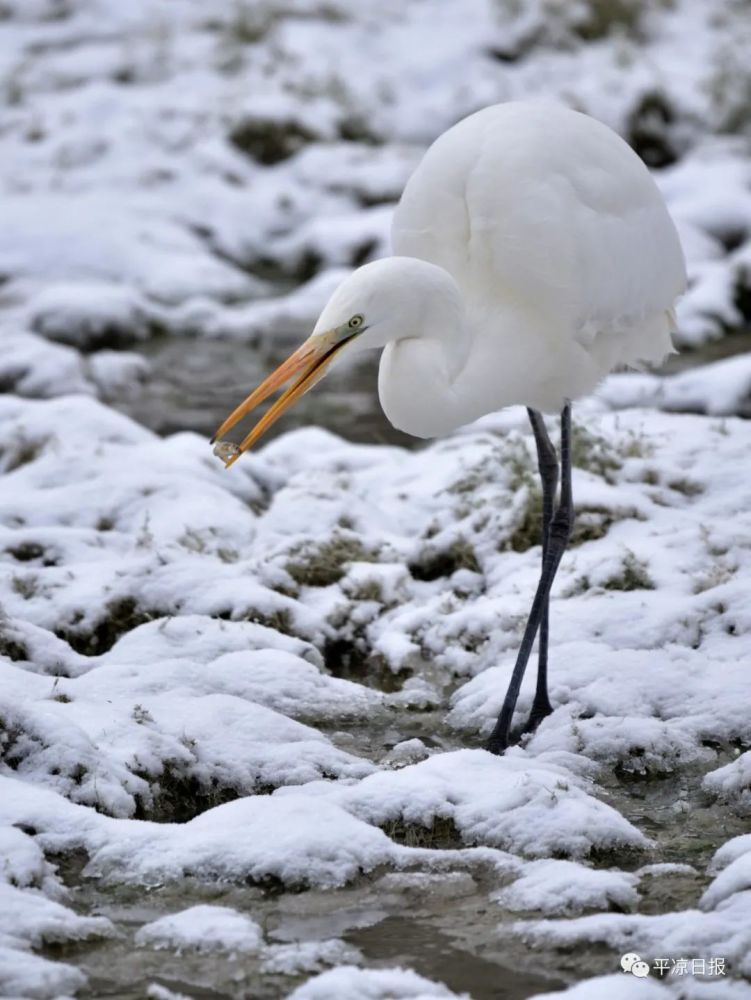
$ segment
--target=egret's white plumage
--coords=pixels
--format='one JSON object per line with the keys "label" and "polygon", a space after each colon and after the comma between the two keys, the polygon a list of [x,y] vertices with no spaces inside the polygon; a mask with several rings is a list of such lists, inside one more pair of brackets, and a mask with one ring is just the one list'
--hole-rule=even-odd
{"label": "egret's white plumage", "polygon": [[[660,360],[669,352],[674,302],[685,286],[685,264],[675,228],[657,188],[644,164],[620,137],[595,119],[559,106],[518,102],[489,107],[456,124],[431,146],[405,188],[393,222],[394,253],[428,261],[446,270],[458,284],[466,310],[464,336],[471,340],[466,363],[451,385],[448,400],[467,402],[465,415],[457,403],[453,416],[455,426],[508,404],[525,404],[548,412],[560,410],[564,401],[589,392],[615,365]],[[414,407],[414,351],[410,349],[403,365],[399,340],[385,354],[379,386],[386,411],[407,432],[413,413],[400,411],[399,397],[408,395],[410,408]]]}
{"label": "egret's white plumage", "polygon": [[[676,231],[653,179],[635,153],[610,129],[591,118],[559,106],[518,102],[488,107],[454,126],[432,145],[406,186],[393,223],[394,257],[364,265],[345,280],[327,303],[310,338],[235,410],[218,431],[218,437],[294,375],[301,373],[225,462],[228,466],[343,354],[369,348],[383,348],[379,372],[379,394],[384,411],[395,426],[418,437],[437,436],[509,404],[526,404],[535,438],[542,485],[542,572],[504,702],[487,748],[500,753],[508,744],[513,713],[532,646],[539,631],[538,681],[527,729],[534,729],[552,710],[547,691],[548,604],[553,580],[570,535],[574,517],[571,468],[571,400],[590,391],[616,365],[659,360],[670,351],[674,302],[685,286],[685,264]],[[561,412],[560,467],[540,410]],[[560,477],[560,499],[554,507]]]}

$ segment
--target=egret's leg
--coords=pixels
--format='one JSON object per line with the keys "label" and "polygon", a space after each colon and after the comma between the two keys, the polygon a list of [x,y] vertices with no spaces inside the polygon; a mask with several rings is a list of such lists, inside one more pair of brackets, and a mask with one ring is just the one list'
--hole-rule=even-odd
{"label": "egret's leg", "polygon": [[[549,544],[549,536],[558,482],[559,469],[556,451],[547,432],[542,414],[534,409],[527,408],[536,443],[539,470],[542,488],[542,557],[543,567]],[[530,716],[524,732],[534,731],[542,720],[552,712],[547,689],[548,648],[549,630],[549,592],[544,601],[539,630],[538,649],[538,668],[536,690]]]}
{"label": "egret's leg", "polygon": [[561,416],[561,489],[559,505],[551,520],[547,546],[544,557],[542,571],[507,693],[496,724],[486,744],[486,749],[497,754],[502,753],[509,744],[510,726],[524,673],[558,566],[568,541],[573,523],[573,510],[571,480],[571,405],[566,403]]}

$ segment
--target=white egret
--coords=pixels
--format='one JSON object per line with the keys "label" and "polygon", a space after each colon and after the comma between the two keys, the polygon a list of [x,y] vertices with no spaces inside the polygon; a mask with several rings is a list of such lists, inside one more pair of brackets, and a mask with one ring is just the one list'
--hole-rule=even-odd
{"label": "white egret", "polygon": [[[660,194],[645,165],[618,135],[593,118],[557,105],[516,102],[487,107],[456,124],[434,142],[406,185],[392,224],[394,256],[357,268],[332,295],[308,340],[252,393],[219,428],[218,438],[289,379],[298,376],[238,447],[220,441],[218,452],[230,466],[301,395],[315,384],[341,354],[382,347],[378,383],[381,404],[392,425],[422,439],[442,435],[483,415],[514,403],[526,405],[536,441],[543,498],[541,575],[504,703],[487,748],[497,754],[505,749],[522,678],[536,635],[540,633],[537,686],[527,731],[552,711],[547,692],[548,603],[552,583],[570,534],[574,516],[571,487],[571,400],[591,391],[615,365],[661,360],[671,350],[675,298],[685,289],[685,264],[677,233]],[[560,466],[541,414],[561,412],[560,497],[555,507]]]}

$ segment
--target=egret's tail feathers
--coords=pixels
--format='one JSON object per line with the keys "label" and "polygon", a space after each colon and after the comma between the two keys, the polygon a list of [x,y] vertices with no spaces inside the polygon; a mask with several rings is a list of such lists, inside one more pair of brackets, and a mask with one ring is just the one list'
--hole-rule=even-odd
{"label": "egret's tail feathers", "polygon": [[599,334],[589,346],[589,351],[603,372],[624,367],[635,369],[641,369],[651,365],[659,365],[670,355],[676,352],[671,334],[677,330],[675,313],[672,309],[640,317],[620,325],[618,329]]}

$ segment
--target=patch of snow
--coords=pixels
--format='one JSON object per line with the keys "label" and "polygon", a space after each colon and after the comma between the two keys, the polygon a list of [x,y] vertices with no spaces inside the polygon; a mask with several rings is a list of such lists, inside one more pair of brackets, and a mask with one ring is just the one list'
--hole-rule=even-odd
{"label": "patch of snow", "polygon": [[339,939],[303,941],[286,944],[268,945],[264,950],[261,967],[264,972],[275,975],[297,976],[303,973],[311,973],[320,971],[328,966],[347,965],[354,964],[360,961],[362,956],[359,950]]}
{"label": "patch of snow", "polygon": [[352,966],[345,965],[320,974],[296,989],[288,996],[288,1000],[351,1000],[355,996],[362,1000],[451,1000],[468,999],[468,994],[456,994],[442,984],[431,981],[410,970],[398,967],[390,969],[362,969]]}
{"label": "patch of snow", "polygon": [[[636,951],[645,962],[664,956],[676,957],[687,956],[698,959],[716,957],[725,958],[728,974],[747,976],[751,971],[751,891],[742,891],[725,899],[709,912],[691,909],[654,915],[628,914],[596,914],[564,920],[546,920],[518,922],[512,926],[513,933],[519,936],[528,947],[579,947],[587,943],[603,943],[615,955]],[[508,933],[508,925],[501,925],[500,933]]]}
{"label": "patch of snow", "polygon": [[[559,708],[556,717],[544,722],[527,746],[534,753],[562,750],[583,754],[604,764],[620,765],[636,773],[665,772],[695,760],[709,759],[700,742],[711,730],[729,738],[747,731],[739,696],[744,680],[743,664],[731,657],[714,660],[712,673],[707,673],[707,652],[700,654],[676,646],[663,649],[605,649],[599,644],[579,641],[557,645],[556,656],[568,664],[565,677],[550,676],[551,702]],[[489,733],[497,717],[513,664],[488,669],[458,690],[453,700],[451,722],[464,729],[479,727],[483,733]],[[534,673],[524,681],[518,712],[521,717],[531,709]],[[697,714],[694,706],[704,702],[706,710]],[[723,676],[723,685],[716,685],[714,676]]]}
{"label": "patch of snow", "polygon": [[594,798],[586,781],[541,757],[531,757],[519,750],[510,751],[500,759],[482,750],[462,750],[434,755],[423,761],[394,770],[377,772],[346,788],[318,783],[306,788],[340,805],[367,822],[381,825],[396,821],[429,829],[436,821],[451,820],[465,843],[488,845],[537,857],[556,852],[585,857],[591,850],[619,847],[645,848],[650,842],[615,810]]}
{"label": "patch of snow", "polygon": [[54,874],[54,869],[45,859],[44,854],[39,845],[31,836],[14,826],[0,826],[0,882],[20,888],[33,887],[42,889],[49,895],[60,894],[59,884]]}
{"label": "patch of snow", "polygon": [[114,932],[113,924],[105,917],[82,917],[71,909],[35,890],[21,889],[11,885],[0,885],[0,939],[5,943],[39,946],[44,943],[63,943],[111,936]]}
{"label": "patch of snow", "polygon": [[30,328],[50,340],[90,349],[96,346],[125,346],[144,339],[149,335],[147,317],[142,298],[128,286],[104,283],[81,283],[75,284],[48,284],[31,300],[29,319]]}
{"label": "patch of snow", "polygon": [[703,788],[721,800],[728,803],[736,810],[744,814],[751,812],[751,751],[747,751],[722,767],[708,773],[704,776],[702,784]]}
{"label": "patch of snow", "polygon": [[[2,874],[9,880],[0,883],[0,995],[9,997],[53,998],[75,992],[86,983],[87,977],[73,965],[49,960],[33,954],[30,949],[44,945],[61,945],[110,937],[116,933],[111,921],[104,917],[82,916],[60,902],[47,896],[45,891],[61,897],[61,887],[50,875],[51,867],[42,860],[39,846],[19,830],[0,826],[4,860]],[[32,886],[36,882],[42,883],[44,891]]]}
{"label": "patch of snow", "polygon": [[615,409],[631,407],[654,407],[665,411],[699,413],[717,416],[734,415],[746,417],[751,416],[751,355],[742,354],[675,375],[661,376],[642,374],[616,374],[609,376],[597,391],[597,396]]}
{"label": "patch of snow", "polygon": [[430,755],[430,752],[422,740],[418,738],[412,738],[412,739],[401,741],[393,746],[391,750],[386,756],[383,761],[384,765],[393,768],[398,768],[417,763]]}
{"label": "patch of snow", "polygon": [[147,986],[146,996],[151,1000],[190,1000],[187,994],[179,993],[168,989],[158,984],[154,983]]}
{"label": "patch of snow", "polygon": [[140,927],[134,938],[136,945],[175,949],[178,954],[193,951],[201,953],[221,951],[233,954],[259,951],[263,943],[263,932],[259,924],[248,916],[228,907],[205,904],[195,906],[157,919]]}
{"label": "patch of snow", "polygon": [[154,885],[190,873],[203,878],[249,879],[261,882],[273,877],[289,885],[341,886],[358,873],[399,858],[400,851],[384,833],[350,815],[338,806],[305,796],[281,798],[274,795],[248,797],[208,810],[184,825],[144,823],[134,827],[131,821],[121,821],[121,828],[110,827],[108,841],[92,855],[86,874],[102,876],[112,881],[141,881]]}
{"label": "patch of snow", "polygon": [[601,1000],[605,995],[610,1000],[633,1000],[637,996],[642,1000],[667,1000],[672,995],[665,985],[648,979],[638,980],[622,974],[618,974],[598,976],[576,984],[564,990],[534,994],[529,1000],[558,1000],[563,997],[567,1000]]}
{"label": "patch of snow", "polygon": [[700,904],[707,909],[717,908],[725,901],[731,899],[735,893],[745,893],[751,895],[745,890],[751,890],[751,835],[741,835],[728,841],[716,852],[711,864],[711,870],[718,873],[701,898]]}
{"label": "patch of snow", "polygon": [[72,995],[86,984],[88,978],[72,964],[51,961],[28,951],[10,947],[0,944],[0,990],[7,998],[33,998],[33,1000],[51,1000]]}
{"label": "patch of snow", "polygon": [[593,869],[572,861],[545,859],[526,864],[520,875],[513,883],[494,894],[492,898],[504,908],[513,911],[527,911],[538,910],[551,915],[575,915],[589,909],[617,909],[621,911],[635,910],[639,897],[635,885],[638,880],[637,876],[614,870]]}

